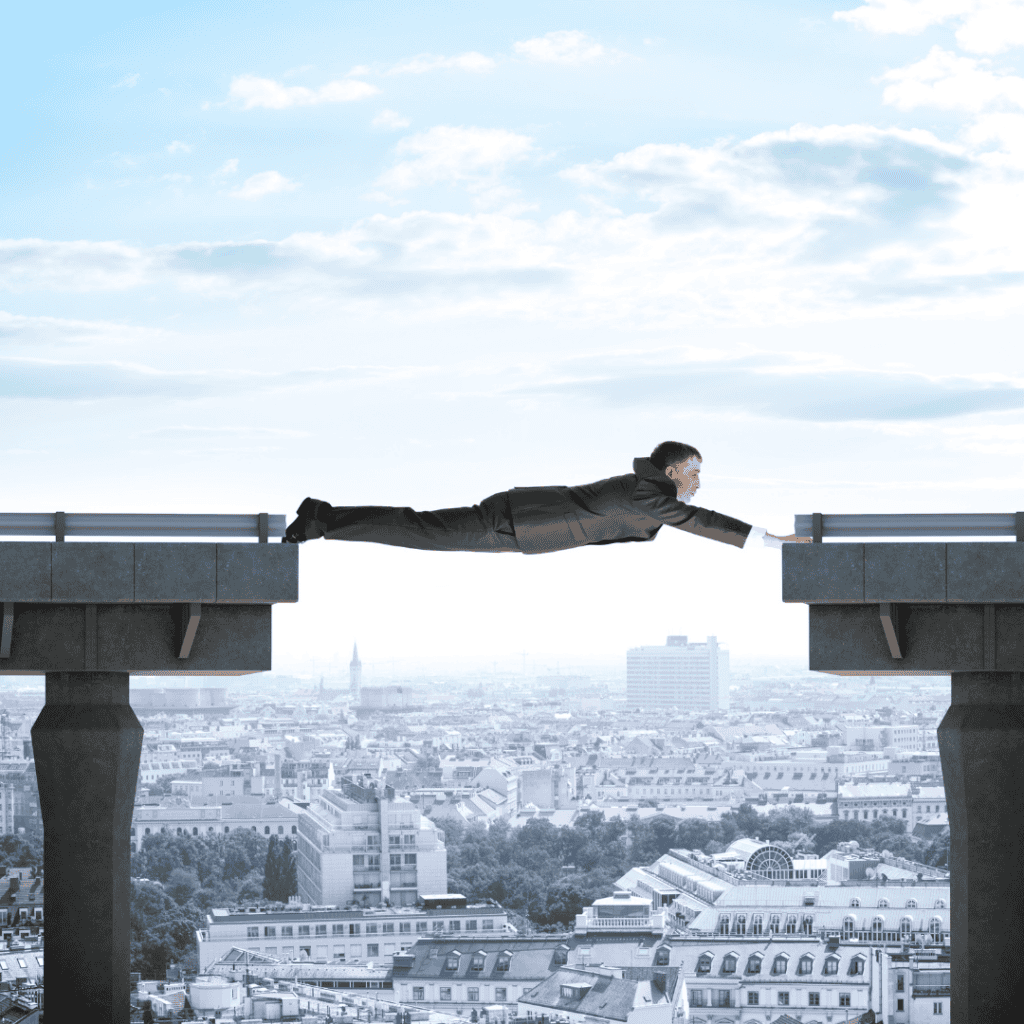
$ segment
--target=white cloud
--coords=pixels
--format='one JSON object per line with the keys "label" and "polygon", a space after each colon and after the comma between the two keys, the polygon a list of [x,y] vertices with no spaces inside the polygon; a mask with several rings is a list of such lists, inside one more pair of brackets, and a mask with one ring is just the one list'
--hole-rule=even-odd
{"label": "white cloud", "polygon": [[138,82],[140,77],[139,74],[133,74],[124,77],[112,86],[112,88],[134,88]]}
{"label": "white cloud", "polygon": [[1007,105],[1024,108],[1024,78],[1009,74],[997,74],[988,69],[988,62],[961,56],[934,46],[926,57],[918,62],[883,74],[878,80],[889,83],[883,91],[883,101],[905,111],[924,106],[943,109],[979,112],[991,106]]}
{"label": "white cloud", "polygon": [[513,48],[516,53],[536,61],[569,64],[579,64],[609,56],[609,51],[594,39],[582,31],[551,31],[543,36],[513,43]]}
{"label": "white cloud", "polygon": [[1003,52],[1010,47],[1024,45],[1024,2],[1020,0],[869,0],[866,4],[850,10],[834,12],[834,18],[875,33],[914,35],[934,26],[957,21],[956,39],[959,46],[968,52],[992,54]]}
{"label": "white cloud", "polygon": [[394,111],[389,109],[384,109],[377,114],[371,122],[372,126],[391,130],[395,130],[409,126],[410,120]]}
{"label": "white cloud", "polygon": [[[572,199],[545,215],[507,205],[464,213],[424,209],[373,214],[334,234],[297,233],[282,240],[191,243],[138,249],[113,243],[0,242],[0,288],[94,291],[165,285],[234,301],[264,300],[272,294],[300,296],[305,307],[405,320],[483,315],[634,330],[683,328],[693,324],[786,324],[834,319],[918,314],[929,317],[995,315],[1024,306],[1024,163],[999,150],[945,144],[928,132],[852,125],[806,126],[703,146],[649,145],[565,170],[561,176],[587,194],[613,198],[586,207]],[[474,198],[500,186],[501,171],[535,153],[530,138],[501,130],[440,127],[401,140],[384,184],[397,195],[424,183],[453,182],[466,186]],[[254,196],[294,185],[274,172],[253,176],[236,194]]]}
{"label": "white cloud", "polygon": [[174,154],[179,152],[190,153],[192,150],[192,145],[176,140],[166,147],[167,153]]}
{"label": "white cloud", "polygon": [[390,69],[387,74],[401,74],[406,73],[419,74],[442,69],[454,69],[476,73],[484,73],[492,71],[497,64],[494,60],[477,52],[471,51],[452,57],[447,57],[428,54],[421,54]]}
{"label": "white cloud", "polygon": [[214,177],[227,176],[237,173],[239,162],[237,158],[232,158],[225,161],[225,163],[214,173]]}
{"label": "white cloud", "polygon": [[381,176],[377,183],[386,188],[404,190],[440,182],[462,182],[478,187],[494,183],[496,177],[510,162],[523,159],[534,151],[533,139],[502,129],[487,129],[472,127],[437,126],[425,132],[402,138],[395,149],[400,161]]}
{"label": "white cloud", "polygon": [[179,173],[169,173],[161,176],[160,180],[165,181],[180,182],[187,183],[192,181],[191,176]]}
{"label": "white cloud", "polygon": [[268,195],[282,192],[293,191],[300,187],[298,183],[291,181],[276,171],[271,170],[253,175],[245,180],[239,188],[228,193],[230,197],[246,200],[254,200]]}
{"label": "white cloud", "polygon": [[243,110],[259,107],[271,109],[284,109],[297,106],[308,106],[326,103],[349,102],[365,98],[379,92],[378,88],[368,83],[355,80],[341,80],[328,83],[315,90],[300,86],[286,86],[274,80],[250,75],[241,75],[232,80],[228,98],[242,102]]}

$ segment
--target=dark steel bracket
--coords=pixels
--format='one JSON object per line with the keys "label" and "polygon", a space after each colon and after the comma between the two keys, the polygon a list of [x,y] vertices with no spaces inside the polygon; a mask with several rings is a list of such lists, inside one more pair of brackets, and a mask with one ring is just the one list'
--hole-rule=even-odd
{"label": "dark steel bracket", "polygon": [[906,652],[906,641],[905,632],[907,609],[894,602],[881,602],[879,606],[879,613],[883,629],[892,657],[896,659],[902,659]]}
{"label": "dark steel bracket", "polygon": [[187,659],[190,654],[201,616],[201,602],[191,602],[190,603],[176,606],[177,618],[177,633],[180,645],[178,659]]}

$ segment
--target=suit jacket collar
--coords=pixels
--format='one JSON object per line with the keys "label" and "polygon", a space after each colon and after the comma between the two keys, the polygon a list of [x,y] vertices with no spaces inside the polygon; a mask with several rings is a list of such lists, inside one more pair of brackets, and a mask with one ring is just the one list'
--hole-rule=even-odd
{"label": "suit jacket collar", "polygon": [[640,457],[633,460],[633,472],[639,479],[652,481],[659,489],[675,496],[677,492],[676,483],[662,471],[656,468],[649,458]]}

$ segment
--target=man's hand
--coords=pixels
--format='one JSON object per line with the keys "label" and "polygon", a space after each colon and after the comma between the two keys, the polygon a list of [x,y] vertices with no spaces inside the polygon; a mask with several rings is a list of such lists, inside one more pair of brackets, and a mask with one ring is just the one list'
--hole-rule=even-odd
{"label": "man's hand", "polygon": [[807,543],[812,542],[812,538],[798,536],[794,534],[782,537],[778,537],[769,533],[766,533],[767,536],[775,537],[783,542],[798,542]]}

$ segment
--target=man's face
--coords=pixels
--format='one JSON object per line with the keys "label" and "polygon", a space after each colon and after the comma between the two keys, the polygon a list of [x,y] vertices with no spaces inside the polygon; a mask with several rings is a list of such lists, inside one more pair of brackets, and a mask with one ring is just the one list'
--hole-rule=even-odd
{"label": "man's face", "polygon": [[665,468],[665,473],[676,483],[678,500],[686,502],[692,498],[700,486],[699,477],[702,460],[694,456],[687,460]]}

